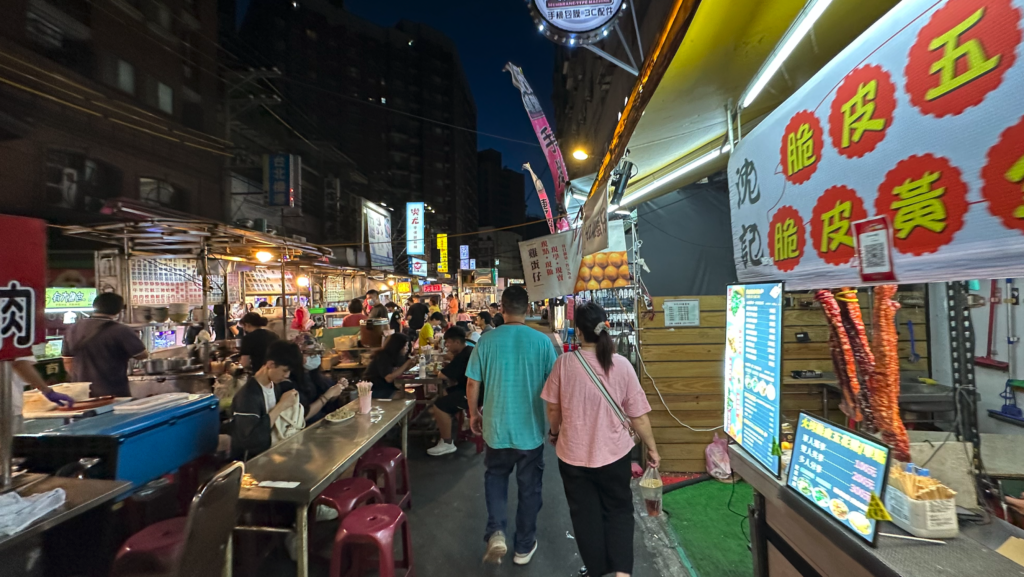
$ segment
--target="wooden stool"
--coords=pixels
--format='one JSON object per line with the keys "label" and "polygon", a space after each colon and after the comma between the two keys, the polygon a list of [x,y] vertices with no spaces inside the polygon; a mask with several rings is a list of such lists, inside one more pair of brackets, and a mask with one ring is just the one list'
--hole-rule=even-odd
{"label": "wooden stool", "polygon": [[[396,577],[395,568],[405,569],[405,577],[414,577],[413,560],[409,526],[406,518],[400,507],[390,504],[375,504],[361,507],[352,512],[342,521],[335,539],[329,573],[330,577],[343,577],[341,572],[343,557],[348,551],[351,558],[351,568],[346,575],[357,577],[362,575],[365,570],[372,568],[372,562],[375,555],[377,560],[377,574],[381,577]],[[395,535],[401,528],[403,553],[401,561],[395,561],[394,546]]]}
{"label": "wooden stool", "polygon": [[[384,480],[384,495],[387,502],[402,507],[411,507],[411,488],[407,460],[399,449],[390,447],[374,446],[356,463],[355,476],[364,476],[372,480],[376,484],[381,476]],[[399,493],[398,482],[398,468],[401,469],[403,493]]]}

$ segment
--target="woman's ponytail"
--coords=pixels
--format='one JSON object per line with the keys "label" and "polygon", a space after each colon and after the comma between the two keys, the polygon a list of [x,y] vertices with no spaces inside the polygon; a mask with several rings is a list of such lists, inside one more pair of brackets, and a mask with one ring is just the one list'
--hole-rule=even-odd
{"label": "woman's ponytail", "polygon": [[614,342],[608,332],[606,322],[607,316],[603,308],[595,303],[591,302],[578,307],[575,313],[576,326],[586,343],[596,343],[596,355],[600,365],[606,374],[610,371],[613,363],[613,357],[615,350]]}
{"label": "woman's ponytail", "polygon": [[615,346],[611,338],[605,325],[602,323],[596,327],[597,332],[596,353],[599,363],[606,374],[611,370],[613,355],[615,351]]}

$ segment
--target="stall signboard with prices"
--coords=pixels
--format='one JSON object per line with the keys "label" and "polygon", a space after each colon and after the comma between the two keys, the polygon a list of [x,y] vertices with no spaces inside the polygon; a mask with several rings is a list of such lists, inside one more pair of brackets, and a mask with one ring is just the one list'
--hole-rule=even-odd
{"label": "stall signboard with prices", "polygon": [[888,477],[889,448],[868,438],[831,423],[801,412],[795,437],[787,484],[802,497],[815,504],[829,516],[867,542],[874,545],[877,535],[877,521],[868,517],[871,502],[880,500]]}
{"label": "stall signboard with prices", "polygon": [[854,223],[877,217],[888,217],[892,228],[892,263],[887,263],[876,245],[869,268],[892,273],[902,283],[943,282],[952,279],[1024,276],[1024,98],[1024,59],[1021,55],[1024,32],[1024,0],[906,0],[896,5],[737,143],[731,153],[728,167],[734,258],[739,283],[785,281],[788,290],[863,284],[858,256]]}
{"label": "stall signboard with prices", "polygon": [[[198,271],[198,263],[197,259],[146,258],[130,260],[129,265],[131,288],[131,305],[154,305],[165,306],[171,303],[185,303],[193,305],[201,305],[203,301],[202,278]],[[223,302],[223,277],[212,275],[209,302]]]}
{"label": "stall signboard with prices", "polygon": [[425,202],[408,202],[406,205],[406,222],[407,254],[421,256],[425,254],[424,221]]}
{"label": "stall signboard with prices", "polygon": [[32,344],[45,341],[45,328],[44,319],[47,257],[46,252],[46,222],[37,219],[0,215],[0,245],[9,249],[0,252],[0,361],[12,360],[19,357],[32,355]]}
{"label": "stall signboard with prices", "polygon": [[700,303],[699,299],[680,299],[678,300],[667,300],[663,302],[664,316],[664,325],[667,327],[700,327]]}
{"label": "stall signboard with prices", "polygon": [[780,474],[780,456],[781,372],[782,348],[781,329],[783,288],[781,283],[728,286],[727,294],[724,425],[726,433],[770,472],[776,476]]}

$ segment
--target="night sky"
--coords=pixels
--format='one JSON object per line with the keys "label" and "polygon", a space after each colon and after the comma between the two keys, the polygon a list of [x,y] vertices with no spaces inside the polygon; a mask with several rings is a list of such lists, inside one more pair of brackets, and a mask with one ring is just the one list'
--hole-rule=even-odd
{"label": "night sky", "polygon": [[[519,172],[523,163],[530,162],[535,172],[541,176],[550,199],[553,192],[552,180],[543,154],[522,104],[519,92],[511,83],[510,75],[501,69],[510,61],[521,67],[547,113],[549,122],[554,123],[551,100],[553,71],[556,46],[537,32],[523,0],[452,0],[448,2],[432,2],[424,0],[345,0],[345,8],[354,14],[382,26],[392,26],[402,19],[423,23],[447,35],[456,45],[478,109],[477,131],[531,143],[527,145],[478,134],[478,149],[494,148],[502,153],[504,165]],[[538,217],[543,214],[531,181],[527,177],[527,212]],[[239,0],[240,19],[250,0]]]}

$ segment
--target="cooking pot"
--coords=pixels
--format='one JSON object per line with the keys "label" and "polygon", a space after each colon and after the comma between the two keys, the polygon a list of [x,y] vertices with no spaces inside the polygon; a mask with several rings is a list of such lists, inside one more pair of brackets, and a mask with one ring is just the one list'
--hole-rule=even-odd
{"label": "cooking pot", "polygon": [[153,375],[162,374],[181,369],[189,364],[189,359],[185,358],[162,358],[160,359],[148,359],[143,362],[143,369],[147,375]]}

